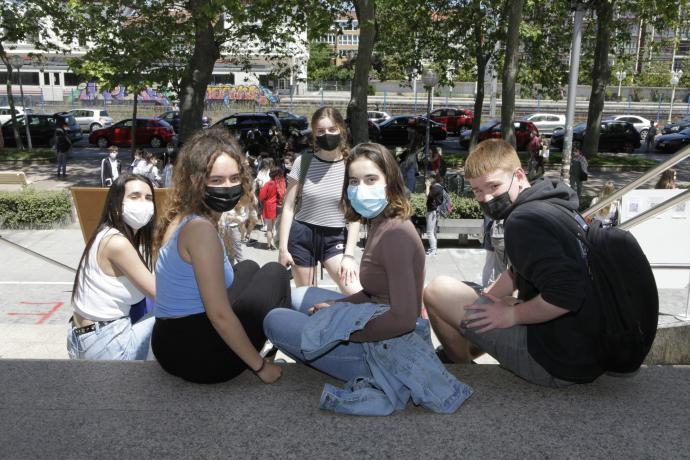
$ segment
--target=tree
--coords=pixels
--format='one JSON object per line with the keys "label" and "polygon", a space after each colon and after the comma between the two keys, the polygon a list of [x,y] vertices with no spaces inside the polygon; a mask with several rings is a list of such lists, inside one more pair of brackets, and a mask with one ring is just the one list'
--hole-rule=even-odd
{"label": "tree", "polygon": [[513,122],[515,103],[515,85],[518,68],[518,53],[520,29],[520,24],[522,20],[522,12],[524,0],[513,0],[506,3],[506,15],[508,20],[502,86],[501,130],[503,138],[515,147],[516,143],[515,132]]}
{"label": "tree", "polygon": [[[29,43],[38,50],[57,49],[58,45],[53,42],[50,34],[51,28],[49,18],[58,16],[64,13],[66,6],[60,0],[37,0],[29,2],[18,2],[14,0],[0,0],[0,59],[7,70],[7,80],[6,84],[8,101],[11,111],[11,116],[13,127],[13,132],[17,148],[23,148],[23,143],[18,129],[18,125],[15,113],[15,104],[12,92],[12,77],[13,69],[8,53],[20,42]],[[0,137],[4,146],[4,140],[0,131]],[[66,21],[70,21],[69,17]]]}
{"label": "tree", "polygon": [[355,0],[354,5],[360,28],[360,35],[355,66],[355,74],[352,84],[351,97],[347,110],[352,136],[352,141],[356,144],[369,140],[368,132],[367,109],[368,79],[372,61],[372,55],[376,37],[375,0]]}
{"label": "tree", "polygon": [[[171,45],[161,47],[161,34],[163,29],[172,25],[169,21],[174,21],[174,15],[170,15],[153,22],[154,12],[149,10],[151,3],[147,0],[130,0],[128,7],[123,9],[119,1],[102,1],[97,5],[86,1],[82,6],[84,13],[85,28],[89,30],[89,38],[91,45],[86,54],[82,57],[69,60],[70,67],[78,74],[88,79],[96,79],[101,87],[111,89],[119,85],[125,86],[134,97],[132,116],[131,141],[132,158],[136,148],[137,114],[139,93],[144,90],[159,83],[165,83],[169,80],[168,65]],[[104,18],[109,18],[108,27],[102,27]]]}

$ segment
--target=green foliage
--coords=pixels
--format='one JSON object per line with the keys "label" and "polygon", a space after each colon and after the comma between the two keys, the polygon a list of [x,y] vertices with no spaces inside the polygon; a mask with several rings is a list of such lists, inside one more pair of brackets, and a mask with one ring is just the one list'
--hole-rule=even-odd
{"label": "green foliage", "polygon": [[4,149],[0,149],[0,161],[7,160],[51,160],[55,159],[55,153],[52,149],[36,148],[30,151],[26,150],[20,150],[8,148]]}
{"label": "green foliage", "polygon": [[67,191],[37,191],[28,187],[19,192],[0,192],[0,228],[41,228],[52,227],[67,222],[71,216],[71,201]]}
{"label": "green foliage", "polygon": [[376,95],[376,91],[374,86],[372,85],[368,85],[367,90],[367,95],[371,95],[372,96]]}
{"label": "green foliage", "polygon": [[[483,219],[483,213],[478,203],[474,198],[467,196],[461,196],[452,192],[449,192],[453,206],[453,210],[451,214],[448,218],[455,219]],[[415,193],[411,195],[411,203],[413,211],[413,215],[421,217],[426,217],[426,196],[422,193]]]}

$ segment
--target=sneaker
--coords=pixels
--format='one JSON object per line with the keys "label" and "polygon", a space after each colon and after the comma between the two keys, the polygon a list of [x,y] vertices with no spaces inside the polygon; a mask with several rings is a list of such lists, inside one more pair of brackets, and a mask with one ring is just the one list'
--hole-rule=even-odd
{"label": "sneaker", "polygon": [[436,256],[438,251],[429,249],[429,250],[426,251],[426,255],[429,256]]}

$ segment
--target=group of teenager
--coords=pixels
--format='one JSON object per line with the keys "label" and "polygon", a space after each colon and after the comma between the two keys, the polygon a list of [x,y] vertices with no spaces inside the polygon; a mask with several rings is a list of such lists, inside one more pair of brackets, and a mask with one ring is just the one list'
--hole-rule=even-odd
{"label": "group of teenager", "polygon": [[[553,222],[563,217],[556,207],[572,212],[578,209],[577,194],[561,181],[543,178],[530,182],[512,145],[499,139],[480,143],[467,158],[464,171],[475,197],[488,217],[504,224],[505,252],[510,265],[497,280],[480,291],[452,277],[442,276],[425,285],[426,251],[410,219],[411,207],[405,182],[394,156],[382,144],[362,143],[350,148],[343,116],[335,108],[323,107],[311,119],[313,150],[296,157],[288,174],[279,226],[278,261],[260,266],[250,259],[231,264],[219,226],[222,216],[246,202],[256,189],[246,156],[232,135],[217,129],[201,130],[186,141],[177,156],[165,213],[156,213],[154,184],[146,175],[124,172],[112,181],[99,225],[85,247],[74,283],[72,316],[67,341],[70,357],[81,359],[144,359],[153,357],[166,372],[192,382],[213,383],[226,381],[249,369],[265,384],[278,381],[284,369],[260,353],[269,339],[275,349],[342,381],[380,378],[383,354],[398,351],[394,368],[427,369],[447,403],[468,394],[442,368],[430,340],[416,340],[423,328],[422,306],[426,306],[431,326],[451,362],[468,363],[483,352],[494,356],[504,368],[533,383],[556,387],[592,381],[603,373],[596,348],[600,302],[594,295],[579,242],[558,231]],[[315,287],[316,264],[321,263],[338,285],[338,292]],[[130,309],[147,297],[154,303],[153,311],[134,321]],[[316,353],[306,338],[335,334],[339,338]],[[354,259],[361,225],[369,227],[360,264]],[[291,288],[289,266],[297,288]]]}

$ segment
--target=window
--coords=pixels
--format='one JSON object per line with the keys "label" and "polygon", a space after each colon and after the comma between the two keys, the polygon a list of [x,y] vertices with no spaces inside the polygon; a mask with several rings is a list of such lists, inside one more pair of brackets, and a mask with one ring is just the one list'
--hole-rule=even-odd
{"label": "window", "polygon": [[99,116],[103,117],[107,117],[109,116],[107,111],[103,110],[99,112]]}
{"label": "window", "polygon": [[553,122],[557,122],[559,121],[559,117],[555,116],[549,116],[547,119],[548,121]]}
{"label": "window", "polygon": [[40,84],[39,73],[37,72],[20,72],[21,79],[21,83],[24,85],[38,85]]}
{"label": "window", "polygon": [[0,72],[0,84],[6,84],[7,82],[7,72]]}
{"label": "window", "polygon": [[227,74],[213,74],[210,79],[209,84],[235,84],[235,77],[234,73],[229,73]]}
{"label": "window", "polygon": [[535,122],[540,122],[544,120],[544,117],[542,116],[534,116],[530,118],[530,121]]}
{"label": "window", "polygon": [[78,84],[83,80],[75,74],[70,72],[65,72],[64,75],[64,85],[67,86],[78,86]]}
{"label": "window", "polygon": [[223,123],[226,126],[233,126],[237,124],[237,118],[235,117],[231,117],[224,120]]}
{"label": "window", "polygon": [[50,84],[50,73],[48,72],[43,72],[43,75],[44,85],[49,86]]}

